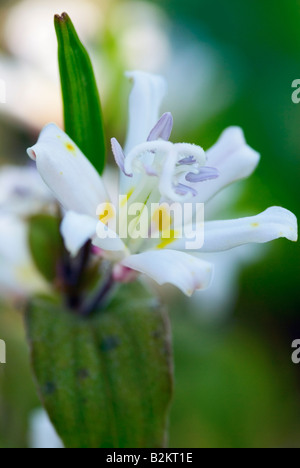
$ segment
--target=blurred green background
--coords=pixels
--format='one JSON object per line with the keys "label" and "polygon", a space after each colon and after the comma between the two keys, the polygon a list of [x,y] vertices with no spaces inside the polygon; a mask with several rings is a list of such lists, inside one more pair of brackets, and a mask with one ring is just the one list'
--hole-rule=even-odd
{"label": "blurred green background", "polygon": [[[107,137],[124,138],[126,127],[126,108],[129,88],[122,76],[126,68],[141,68],[166,75],[170,85],[170,93],[164,107],[173,112],[175,120],[174,140],[195,142],[207,149],[216,141],[223,129],[231,125],[239,125],[244,129],[248,143],[263,155],[255,175],[239,185],[238,191],[231,194],[220,217],[225,218],[229,215],[252,215],[274,205],[284,206],[300,217],[299,201],[300,153],[300,106],[292,103],[292,81],[300,77],[300,2],[296,0],[265,2],[257,0],[210,1],[206,0],[114,1],[88,1],[12,0],[0,2],[0,76],[7,84],[7,102],[0,105],[0,164],[26,164],[25,148],[32,143],[45,123],[52,120],[61,123],[60,95],[55,57],[55,35],[51,28],[53,14],[68,10],[93,57],[101,90]],[[214,292],[203,301],[200,296],[188,302],[172,289],[165,292],[171,304],[171,314],[174,336],[176,386],[170,425],[170,447],[300,447],[300,367],[291,362],[291,342],[300,338],[299,264],[300,246],[280,240],[267,247],[249,253],[249,259],[237,268],[234,284],[219,301],[214,301]],[[3,303],[0,307],[0,338],[6,340],[8,348],[8,365],[0,365],[0,447],[22,447],[27,445],[29,413],[39,405],[30,376],[21,312],[9,309]]]}

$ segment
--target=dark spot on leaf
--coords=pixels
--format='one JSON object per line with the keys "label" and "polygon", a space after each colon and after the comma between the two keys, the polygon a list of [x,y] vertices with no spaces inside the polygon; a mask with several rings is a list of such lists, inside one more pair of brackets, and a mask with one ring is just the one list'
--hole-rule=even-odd
{"label": "dark spot on leaf", "polygon": [[102,342],[100,347],[101,351],[106,352],[108,352],[118,347],[121,343],[120,339],[118,337],[114,336],[108,336],[110,337],[105,337]]}
{"label": "dark spot on leaf", "polygon": [[89,371],[86,369],[80,369],[77,373],[77,377],[79,380],[83,380],[87,379],[90,375]]}
{"label": "dark spot on leaf", "polygon": [[162,335],[161,330],[156,330],[152,332],[152,337],[155,339],[159,339]]}
{"label": "dark spot on leaf", "polygon": [[55,393],[56,389],[56,385],[52,382],[47,382],[45,385],[43,390],[46,395],[51,395]]}

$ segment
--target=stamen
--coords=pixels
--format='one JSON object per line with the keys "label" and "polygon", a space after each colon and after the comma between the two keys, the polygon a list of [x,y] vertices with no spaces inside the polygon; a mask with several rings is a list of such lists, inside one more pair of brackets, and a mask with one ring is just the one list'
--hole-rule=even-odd
{"label": "stamen", "polygon": [[190,156],[185,158],[184,158],[179,161],[178,164],[181,165],[192,165],[196,163],[197,162],[195,158],[193,157],[195,156]]}
{"label": "stamen", "polygon": [[150,133],[147,141],[155,141],[161,139],[167,141],[169,141],[172,132],[173,126],[173,117],[171,113],[165,113],[160,119]]}
{"label": "stamen", "polygon": [[174,185],[174,189],[177,194],[182,195],[192,194],[192,196],[197,196],[198,194],[198,192],[193,188],[179,183],[178,185]]}
{"label": "stamen", "polygon": [[116,163],[120,169],[125,175],[129,177],[133,177],[133,174],[130,174],[126,173],[125,168],[125,156],[122,148],[118,141],[114,138],[111,139],[112,152],[113,152]]}
{"label": "stamen", "polygon": [[190,157],[191,157],[196,161],[192,164],[198,163],[200,166],[204,166],[206,163],[206,155],[204,151],[200,146],[184,143],[178,143],[174,145],[174,146],[176,150],[179,157],[178,158],[177,163],[178,165],[178,161],[186,160],[187,158],[190,163]]}
{"label": "stamen", "polygon": [[219,177],[219,172],[216,168],[204,166],[200,168],[199,172],[195,174],[191,172],[187,174],[185,178],[189,182],[193,183],[206,181],[215,179]]}

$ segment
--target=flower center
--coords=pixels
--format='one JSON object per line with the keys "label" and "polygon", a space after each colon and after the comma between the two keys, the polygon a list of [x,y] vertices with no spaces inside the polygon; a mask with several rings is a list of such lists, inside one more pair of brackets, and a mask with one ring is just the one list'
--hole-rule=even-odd
{"label": "flower center", "polygon": [[124,160],[124,173],[128,176],[139,174],[144,174],[149,177],[157,177],[155,185],[158,187],[161,197],[170,201],[183,202],[188,200],[197,195],[197,183],[218,177],[218,170],[206,167],[206,158],[204,150],[198,146],[183,143],[175,144],[165,141],[160,140],[143,143],[134,148]]}

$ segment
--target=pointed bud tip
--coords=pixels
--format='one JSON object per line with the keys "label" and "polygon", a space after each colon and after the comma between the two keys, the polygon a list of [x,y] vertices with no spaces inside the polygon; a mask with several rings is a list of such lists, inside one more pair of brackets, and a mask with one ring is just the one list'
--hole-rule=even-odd
{"label": "pointed bud tip", "polygon": [[69,15],[65,12],[60,15],[58,14],[54,15],[56,16],[54,17],[56,22],[65,22],[69,19]]}

